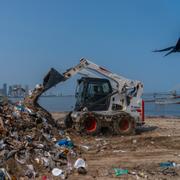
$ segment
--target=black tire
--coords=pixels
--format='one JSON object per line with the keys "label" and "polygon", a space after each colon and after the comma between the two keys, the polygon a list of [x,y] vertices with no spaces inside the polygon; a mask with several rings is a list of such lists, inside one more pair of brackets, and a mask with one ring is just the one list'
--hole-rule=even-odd
{"label": "black tire", "polygon": [[135,119],[127,113],[123,113],[123,114],[113,119],[113,129],[115,133],[115,134],[122,135],[133,135],[135,132],[136,126]]}
{"label": "black tire", "polygon": [[73,122],[72,117],[71,119],[71,114],[73,112],[70,112],[69,114],[68,112],[68,116],[67,114],[64,120],[64,122],[65,128],[69,129],[67,128],[72,128]]}
{"label": "black tire", "polygon": [[93,116],[90,116],[86,117],[86,118],[83,123],[83,127],[84,127],[83,129],[86,134],[92,135],[96,135],[100,133],[101,128],[101,124],[99,119]]}

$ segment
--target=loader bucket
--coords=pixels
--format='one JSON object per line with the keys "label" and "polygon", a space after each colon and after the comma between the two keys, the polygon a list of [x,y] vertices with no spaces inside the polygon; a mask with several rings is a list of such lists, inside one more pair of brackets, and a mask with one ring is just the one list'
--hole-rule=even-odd
{"label": "loader bucket", "polygon": [[44,78],[43,81],[44,91],[46,91],[52,87],[58,84],[58,83],[66,80],[65,77],[56,70],[53,68],[50,69],[50,70]]}

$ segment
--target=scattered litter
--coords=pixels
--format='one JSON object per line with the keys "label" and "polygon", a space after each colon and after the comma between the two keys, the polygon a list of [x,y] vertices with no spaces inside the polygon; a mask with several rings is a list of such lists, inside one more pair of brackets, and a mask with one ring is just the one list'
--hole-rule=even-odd
{"label": "scattered litter", "polygon": [[5,179],[11,180],[11,178],[7,171],[3,168],[1,168],[0,171],[0,180],[7,180]]}
{"label": "scattered litter", "polygon": [[168,162],[164,162],[160,163],[160,167],[162,168],[161,172],[163,173],[161,174],[173,176],[179,175],[178,174],[175,169],[176,168],[180,167],[180,164],[176,164],[175,162],[167,161]]}
{"label": "scattered litter", "polygon": [[87,172],[86,168],[87,168],[86,162],[81,158],[78,158],[75,163],[74,166],[75,170],[76,168],[78,172],[80,174],[86,174]]}
{"label": "scattered litter", "polygon": [[80,148],[86,151],[90,150],[90,147],[85,145],[80,145]]}
{"label": "scattered litter", "polygon": [[68,148],[72,148],[74,145],[72,141],[71,140],[64,139],[60,140],[55,144],[59,146],[64,146]]}
{"label": "scattered litter", "polygon": [[82,167],[86,168],[86,163],[82,158],[78,158],[75,163],[74,166],[74,168],[78,169],[78,168]]}
{"label": "scattered litter", "polygon": [[117,153],[122,152],[123,153],[127,151],[122,150],[113,150],[113,153]]}
{"label": "scattered litter", "polygon": [[128,170],[126,169],[117,168],[113,168],[115,172],[115,175],[118,176],[119,176],[123,175],[128,174]]}
{"label": "scattered litter", "polygon": [[138,175],[139,177],[147,179],[145,178],[149,178],[148,177],[145,173],[144,175],[144,172],[139,172]]}
{"label": "scattered litter", "polygon": [[162,173],[165,175],[175,176],[179,174],[174,170],[176,169],[170,168],[166,168],[162,170]]}
{"label": "scattered litter", "polygon": [[83,167],[79,167],[78,169],[78,173],[81,174],[85,175],[86,173],[87,175],[87,170]]}
{"label": "scattered litter", "polygon": [[102,141],[104,139],[102,138],[97,138],[94,140],[98,141]]}
{"label": "scattered litter", "polygon": [[26,172],[25,171],[25,176],[26,176],[31,179],[31,178],[35,178],[36,174],[35,170],[34,169],[33,165],[27,165],[27,169],[28,168]]}
{"label": "scattered litter", "polygon": [[42,176],[42,180],[48,180],[50,179],[46,176]]}
{"label": "scattered litter", "polygon": [[152,141],[151,140],[151,144],[154,144],[156,142]]}
{"label": "scattered litter", "polygon": [[64,171],[58,168],[54,168],[52,171],[53,176],[60,176],[63,172]]}
{"label": "scattered litter", "polygon": [[175,167],[176,165],[176,163],[172,162],[167,161],[169,162],[164,162],[160,163],[160,167],[165,168],[171,167]]}
{"label": "scattered litter", "polygon": [[[22,174],[18,177],[19,179],[24,178],[35,179],[38,175],[42,173],[44,169],[47,169],[47,172],[52,171],[53,176],[58,176],[62,179],[66,179],[66,170],[69,174],[73,170],[72,163],[77,157],[76,149],[73,142],[66,132],[65,133],[52,117],[50,113],[41,107],[37,102],[39,97],[44,91],[44,87],[41,85],[37,85],[30,95],[28,95],[25,99],[14,104],[9,102],[0,105],[0,166],[4,168],[0,169],[0,179],[13,179],[10,177],[16,177],[17,174]],[[9,175],[4,167],[8,167],[8,171],[12,173]],[[47,179],[45,174],[42,178]],[[77,170],[82,172],[82,169]],[[73,161],[69,161],[73,158]]]}
{"label": "scattered litter", "polygon": [[67,169],[66,169],[68,174],[70,174],[73,169],[72,164],[73,163],[69,162],[67,164]]}

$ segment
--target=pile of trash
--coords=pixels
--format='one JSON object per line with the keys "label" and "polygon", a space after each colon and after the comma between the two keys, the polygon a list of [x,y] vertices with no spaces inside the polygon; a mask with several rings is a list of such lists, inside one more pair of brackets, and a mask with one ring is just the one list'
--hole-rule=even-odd
{"label": "pile of trash", "polygon": [[35,178],[42,175],[48,173],[52,176],[56,176],[60,177],[64,179],[75,169],[82,174],[86,174],[86,165],[85,161],[81,158],[80,153],[76,151],[76,147],[66,132],[62,130],[52,117],[51,114],[41,107],[37,102],[38,98],[44,91],[43,85],[38,85],[32,92],[29,96],[27,96],[24,100],[14,104],[7,102],[1,104],[0,109],[0,179],[19,179],[23,177],[31,178]]}

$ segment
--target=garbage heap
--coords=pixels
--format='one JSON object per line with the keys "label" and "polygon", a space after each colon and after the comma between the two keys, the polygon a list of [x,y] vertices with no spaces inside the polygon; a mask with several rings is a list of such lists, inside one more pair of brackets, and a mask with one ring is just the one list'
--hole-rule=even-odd
{"label": "garbage heap", "polygon": [[0,174],[0,179],[6,178],[7,179],[19,179],[22,177],[32,178],[36,178],[42,174],[44,174],[48,172],[52,175],[57,176],[61,175],[61,178],[65,178],[71,172],[72,168],[72,159],[78,157],[77,152],[75,152],[75,148],[73,143],[70,138],[58,125],[52,117],[51,114],[41,107],[37,102],[38,98],[43,92],[43,85],[39,85],[33,90],[32,94],[25,98],[24,101],[14,104],[6,102],[0,106]]}

